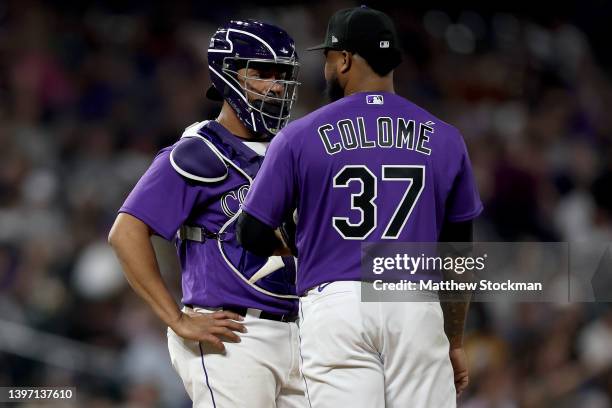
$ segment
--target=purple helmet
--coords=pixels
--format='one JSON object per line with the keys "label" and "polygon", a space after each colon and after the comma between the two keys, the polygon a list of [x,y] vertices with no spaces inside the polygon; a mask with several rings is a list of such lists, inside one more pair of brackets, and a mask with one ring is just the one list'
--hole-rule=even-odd
{"label": "purple helmet", "polygon": [[[219,28],[211,38],[208,50],[208,62],[212,86],[207,93],[208,97],[215,100],[227,100],[245,126],[255,134],[270,138],[286,125],[289,118],[291,109],[297,97],[297,76],[299,64],[293,39],[282,29],[272,25],[252,20],[231,21],[227,26]],[[253,89],[248,89],[245,84],[247,79],[258,79],[269,83],[268,91],[264,94]],[[247,77],[250,68],[275,73],[275,78]],[[283,86],[282,95],[271,93],[269,89],[278,84]],[[242,68],[246,68],[244,75],[239,76],[238,71]]]}

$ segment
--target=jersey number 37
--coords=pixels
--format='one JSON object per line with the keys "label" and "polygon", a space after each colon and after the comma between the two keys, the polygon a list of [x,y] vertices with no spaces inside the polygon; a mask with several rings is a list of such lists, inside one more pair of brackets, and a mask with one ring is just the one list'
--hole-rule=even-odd
{"label": "jersey number 37", "polygon": [[[361,186],[359,193],[351,194],[351,209],[360,212],[360,221],[356,223],[351,223],[348,217],[332,217],[332,225],[344,239],[353,240],[362,240],[366,238],[377,228],[377,207],[376,203],[378,179],[365,165],[347,165],[342,168],[333,179],[333,188],[347,188],[353,182],[358,182]],[[397,239],[404,227],[424,187],[425,167],[421,165],[382,165],[382,180],[386,182],[410,182],[382,235],[381,239]]]}

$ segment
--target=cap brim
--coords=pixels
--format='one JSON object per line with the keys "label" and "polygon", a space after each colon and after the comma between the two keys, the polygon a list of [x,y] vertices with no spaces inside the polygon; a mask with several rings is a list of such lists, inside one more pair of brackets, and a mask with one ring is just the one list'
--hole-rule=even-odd
{"label": "cap brim", "polygon": [[206,97],[211,100],[216,101],[223,101],[223,97],[222,96],[217,90],[214,86],[210,86],[206,93]]}
{"label": "cap brim", "polygon": [[307,48],[306,51],[311,51],[324,49],[328,48],[332,48],[327,44],[323,43],[312,47]]}

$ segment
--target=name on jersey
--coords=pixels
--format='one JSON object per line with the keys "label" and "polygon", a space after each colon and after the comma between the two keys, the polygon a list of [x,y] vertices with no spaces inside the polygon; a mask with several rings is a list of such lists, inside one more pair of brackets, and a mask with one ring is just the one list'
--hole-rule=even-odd
{"label": "name on jersey", "polygon": [[431,155],[431,150],[428,146],[430,135],[434,133],[433,122],[418,123],[410,119],[398,118],[394,121],[391,117],[377,117],[376,135],[366,135],[364,117],[358,117],[354,119],[342,119],[335,124],[324,124],[317,129],[326,152],[331,156],[345,150],[380,148],[391,148],[411,150],[427,155]]}

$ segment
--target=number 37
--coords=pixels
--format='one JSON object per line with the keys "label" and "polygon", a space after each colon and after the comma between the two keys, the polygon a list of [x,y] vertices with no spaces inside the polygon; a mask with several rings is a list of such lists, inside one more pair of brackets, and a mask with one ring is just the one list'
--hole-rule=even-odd
{"label": "number 37", "polygon": [[[351,223],[348,217],[332,217],[332,225],[344,239],[355,240],[362,240],[366,238],[377,228],[377,207],[376,203],[378,179],[365,165],[347,165],[341,169],[333,179],[333,188],[347,188],[352,181],[361,183],[361,192],[351,195],[351,209],[361,212],[361,220],[356,223]],[[425,167],[421,165],[382,165],[382,180],[389,181],[409,181],[409,185],[382,235],[382,239],[397,239],[406,223],[424,187]]]}

